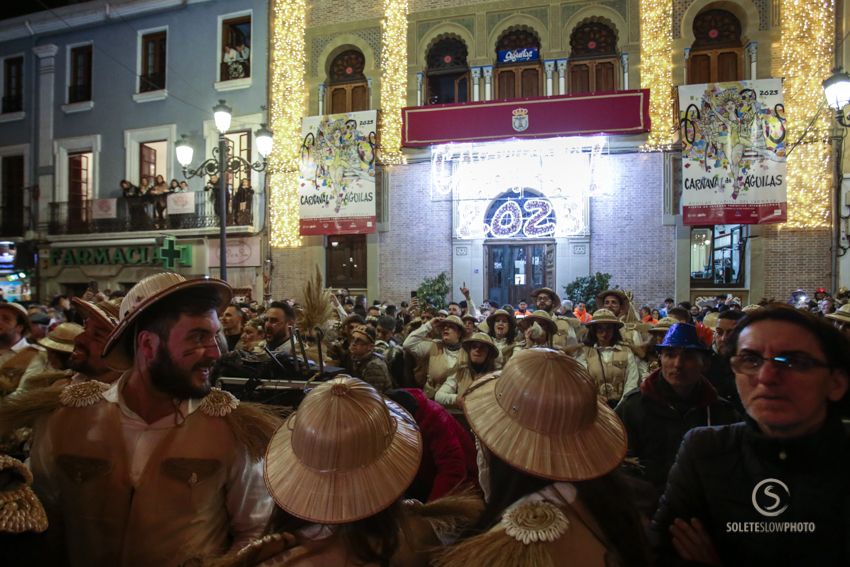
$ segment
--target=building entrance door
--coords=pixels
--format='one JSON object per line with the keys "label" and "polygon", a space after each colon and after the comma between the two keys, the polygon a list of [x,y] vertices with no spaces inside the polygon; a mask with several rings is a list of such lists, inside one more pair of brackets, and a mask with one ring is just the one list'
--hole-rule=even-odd
{"label": "building entrance door", "polygon": [[555,287],[555,242],[536,241],[520,243],[498,243],[486,244],[486,264],[487,298],[501,305],[508,303],[516,307],[520,301],[530,301],[529,293],[540,287]]}

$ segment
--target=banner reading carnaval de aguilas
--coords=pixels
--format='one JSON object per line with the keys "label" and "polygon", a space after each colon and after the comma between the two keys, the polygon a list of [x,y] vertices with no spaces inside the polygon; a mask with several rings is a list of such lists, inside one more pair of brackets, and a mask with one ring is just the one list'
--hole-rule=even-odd
{"label": "banner reading carnaval de aguilas", "polygon": [[761,224],[785,222],[787,213],[786,192],[786,152],[787,144],[781,79],[679,86],[680,125],[682,134],[682,199],[683,223],[689,225],[738,224]]}
{"label": "banner reading carnaval de aguilas", "polygon": [[300,207],[300,235],[358,234],[376,232],[375,162],[377,114],[375,110],[323,116],[305,117],[302,122],[302,140],[299,187]]}

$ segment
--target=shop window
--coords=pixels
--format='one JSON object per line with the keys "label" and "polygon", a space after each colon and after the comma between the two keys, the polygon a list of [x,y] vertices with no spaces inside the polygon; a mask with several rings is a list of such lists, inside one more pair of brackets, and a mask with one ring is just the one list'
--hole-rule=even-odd
{"label": "shop window", "polygon": [[338,54],[331,62],[329,72],[329,80],[327,108],[331,114],[361,111],[369,109],[369,90],[367,80],[364,74],[365,58],[359,50],[351,49]]}
{"label": "shop window", "polygon": [[495,71],[496,97],[500,99],[520,98],[541,96],[543,91],[542,79],[543,75],[540,60],[540,41],[538,35],[532,30],[524,28],[510,28],[501,36],[496,45],[497,57],[497,63]]}
{"label": "shop window", "polygon": [[745,245],[743,225],[716,225],[712,227],[691,228],[691,286],[696,287],[741,287],[744,283],[744,249]]}
{"label": "shop window", "polygon": [[470,75],[467,60],[468,50],[464,42],[457,37],[446,37],[437,41],[428,51],[426,78],[427,89],[426,98],[428,104],[461,103],[469,101],[470,97]]}
{"label": "shop window", "polygon": [[569,93],[574,94],[613,91],[618,89],[619,85],[620,65],[617,50],[617,36],[615,30],[604,23],[596,21],[588,21],[576,27],[570,37],[571,53],[569,60]]}
{"label": "shop window", "polygon": [[326,271],[328,287],[367,288],[366,259],[367,258],[366,235],[357,234],[355,235],[340,235],[327,237],[326,252]]}
{"label": "shop window", "polygon": [[148,92],[166,89],[166,48],[167,32],[163,30],[144,34],[141,39],[141,71],[139,81],[139,92]]}
{"label": "shop window", "polygon": [[2,113],[11,113],[23,111],[23,56],[4,58],[3,65],[3,82],[2,105]]}
{"label": "shop window", "polygon": [[24,232],[24,155],[10,155],[0,158],[0,236],[22,236]]}
{"label": "shop window", "polygon": [[68,95],[67,100],[69,104],[88,101],[92,100],[92,44],[72,47],[69,54],[69,74]]}
{"label": "shop window", "polygon": [[688,61],[688,84],[696,84],[738,81],[744,79],[743,64],[744,60],[741,36],[741,23],[735,15],[725,10],[711,9],[698,14],[693,23],[693,29],[695,38]]}
{"label": "shop window", "polygon": [[251,61],[250,57],[251,43],[251,15],[227,19],[222,21],[221,38],[221,50],[222,56],[220,64],[220,80],[225,81],[248,78],[251,76]]}

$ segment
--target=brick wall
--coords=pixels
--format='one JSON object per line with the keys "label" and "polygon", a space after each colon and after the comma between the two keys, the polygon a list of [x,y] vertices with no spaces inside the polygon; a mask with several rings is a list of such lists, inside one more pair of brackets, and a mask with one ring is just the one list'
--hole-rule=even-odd
{"label": "brick wall", "polygon": [[608,195],[592,198],[590,206],[591,239],[590,244],[590,271],[612,274],[611,283],[633,292],[637,304],[657,305],[674,292],[675,250],[675,232],[673,226],[662,226],[663,155],[659,153],[635,153],[612,156],[607,159],[616,166],[615,185]]}
{"label": "brick wall", "polygon": [[389,232],[380,233],[380,300],[398,302],[409,299],[409,291],[416,289],[425,277],[434,277],[445,270],[451,279],[452,269],[451,226],[452,219],[451,201],[447,199],[436,201],[430,199],[430,163],[420,163],[398,167],[393,170],[390,180],[390,193]]}
{"label": "brick wall", "polygon": [[[287,249],[272,248],[272,258],[274,269],[272,276],[272,299],[277,300],[285,298],[301,298],[306,281],[314,274],[316,264],[322,262],[322,237],[310,237],[301,248]],[[324,265],[319,267],[324,269]]]}
{"label": "brick wall", "polygon": [[[792,291],[799,287],[805,290],[813,296],[815,288],[823,286],[829,289],[831,280],[831,261],[830,257],[831,233],[830,229],[804,230],[783,229],[774,226],[765,228],[764,257],[764,271],[765,297],[787,302]],[[754,297],[753,302],[758,302],[762,298]]]}

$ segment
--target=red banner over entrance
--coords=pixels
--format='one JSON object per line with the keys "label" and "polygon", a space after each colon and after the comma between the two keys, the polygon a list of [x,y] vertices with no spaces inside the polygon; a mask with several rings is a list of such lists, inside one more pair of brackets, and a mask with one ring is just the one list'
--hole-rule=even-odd
{"label": "red banner over entrance", "polygon": [[649,91],[644,89],[587,95],[560,96],[413,107],[403,108],[403,145],[407,147],[422,147],[434,144],[481,142],[517,138],[535,138],[602,134],[615,135],[640,134],[650,131],[649,104]]}

